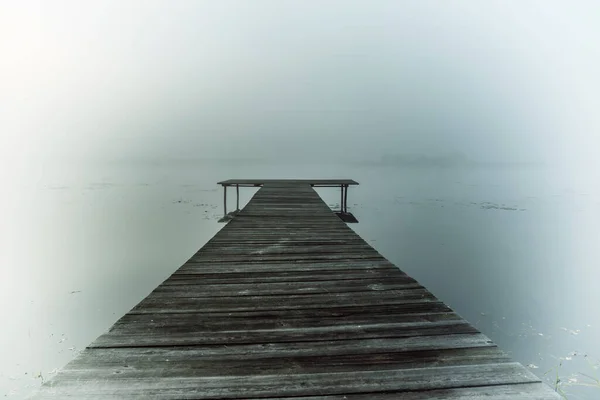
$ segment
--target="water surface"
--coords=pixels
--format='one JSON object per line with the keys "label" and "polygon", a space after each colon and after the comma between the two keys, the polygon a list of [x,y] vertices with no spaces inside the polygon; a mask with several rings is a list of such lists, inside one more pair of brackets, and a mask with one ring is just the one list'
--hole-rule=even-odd
{"label": "water surface", "polygon": [[[597,342],[600,332],[597,249],[600,242],[600,191],[597,176],[545,168],[451,168],[352,167],[332,164],[316,165],[250,165],[207,162],[194,164],[120,164],[67,168],[50,167],[37,169],[30,180],[14,183],[3,203],[8,218],[1,231],[3,244],[0,288],[2,321],[7,321],[1,334],[0,393],[12,398],[22,398],[47,379],[162,282],[222,227],[217,221],[222,212],[222,193],[215,182],[229,178],[353,178],[362,184],[349,190],[348,206],[361,223],[350,225],[382,254],[418,280],[537,375],[554,385],[557,370],[572,398],[596,398],[600,392],[573,386],[586,380],[582,374],[595,375],[599,356]],[[339,192],[334,189],[317,190],[334,209],[339,203]],[[249,200],[255,189],[242,189],[242,205]],[[230,197],[230,210],[236,201]]]}

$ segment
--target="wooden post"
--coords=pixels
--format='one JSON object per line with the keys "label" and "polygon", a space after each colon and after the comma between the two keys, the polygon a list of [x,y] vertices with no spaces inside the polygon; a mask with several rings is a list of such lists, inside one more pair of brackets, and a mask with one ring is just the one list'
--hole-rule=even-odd
{"label": "wooden post", "polygon": [[227,216],[227,185],[223,185],[224,189],[224,217]]}
{"label": "wooden post", "polygon": [[344,210],[343,206],[344,198],[344,185],[342,184],[340,185],[341,191],[340,209],[341,214]]}
{"label": "wooden post", "polygon": [[347,197],[348,189],[348,185],[345,185],[344,200],[344,213],[347,213]]}
{"label": "wooden post", "polygon": [[236,211],[239,211],[239,184],[236,184],[237,201],[236,202]]}

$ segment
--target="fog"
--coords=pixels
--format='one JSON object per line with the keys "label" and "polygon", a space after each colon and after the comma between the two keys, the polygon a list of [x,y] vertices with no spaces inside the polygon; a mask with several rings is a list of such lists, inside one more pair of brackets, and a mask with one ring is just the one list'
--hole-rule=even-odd
{"label": "fog", "polygon": [[220,158],[371,160],[388,153],[426,153],[461,152],[471,159],[510,162],[591,162],[599,145],[600,113],[596,112],[600,82],[600,31],[598,2],[526,1],[427,1],[180,1],[96,1],[2,1],[0,16],[0,123],[3,158],[29,167],[54,160]]}
{"label": "fog", "polygon": [[[223,198],[215,183],[228,178],[353,178],[362,184],[351,190],[350,209],[360,222],[352,226],[361,236],[544,380],[553,379],[556,362],[577,351],[580,363],[563,366],[564,376],[585,371],[596,347],[600,334],[597,253],[600,230],[600,131],[600,2],[592,1],[345,1],[225,0],[52,1],[0,0],[0,224],[0,304],[0,321],[7,321],[0,342],[0,393],[23,396],[53,374],[158,285],[219,230]],[[323,190],[324,200],[335,210],[340,193]],[[478,168],[486,163],[518,168]],[[254,191],[243,192],[242,207]],[[531,163],[545,168],[520,168]]]}

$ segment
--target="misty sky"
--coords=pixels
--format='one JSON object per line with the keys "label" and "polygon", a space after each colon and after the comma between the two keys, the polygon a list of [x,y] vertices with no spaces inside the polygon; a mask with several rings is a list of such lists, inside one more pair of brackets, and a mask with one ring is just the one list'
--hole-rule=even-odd
{"label": "misty sky", "polygon": [[286,1],[282,0],[228,1],[124,1],[21,1],[0,0],[0,155],[6,160],[41,160],[53,157],[116,158],[139,157],[159,158],[198,157],[279,157],[292,151],[297,157],[375,159],[386,153],[403,152],[434,153],[460,151],[477,160],[522,161],[593,159],[600,145],[600,3],[596,1],[445,1]]}

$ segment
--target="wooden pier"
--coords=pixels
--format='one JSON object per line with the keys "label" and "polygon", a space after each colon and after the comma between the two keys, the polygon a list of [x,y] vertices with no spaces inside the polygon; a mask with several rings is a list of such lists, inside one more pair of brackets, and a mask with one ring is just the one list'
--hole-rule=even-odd
{"label": "wooden pier", "polygon": [[[238,399],[355,400],[484,398],[489,399],[559,399],[558,395],[520,364],[513,361],[476,329],[377,252],[335,215],[312,188],[318,181],[227,181],[226,186],[262,186],[249,203],[185,264],[43,386],[34,399]],[[351,183],[343,180],[330,182],[334,187]]]}

